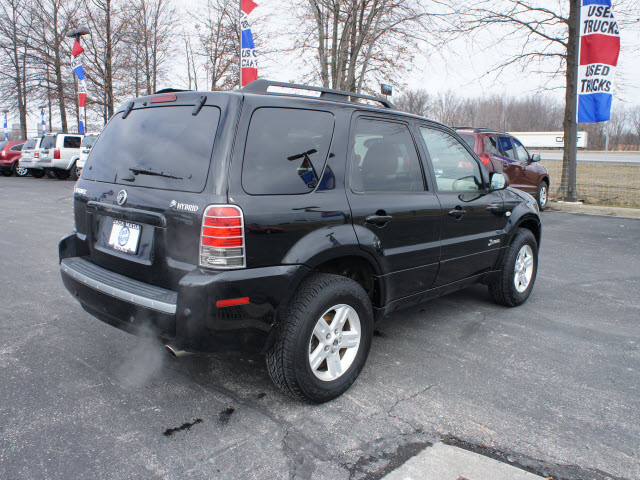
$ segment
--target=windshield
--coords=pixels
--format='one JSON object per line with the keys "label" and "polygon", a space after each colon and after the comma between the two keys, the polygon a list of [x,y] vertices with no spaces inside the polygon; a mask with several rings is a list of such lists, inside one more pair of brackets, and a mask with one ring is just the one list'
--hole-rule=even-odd
{"label": "windshield", "polygon": [[122,113],[118,113],[110,120],[93,147],[83,174],[84,179],[112,183],[183,191],[198,192],[202,191],[206,183],[216,133],[220,116],[220,109],[206,106],[196,115],[192,115],[193,106],[172,106],[137,109],[132,110],[126,118],[122,120]]}
{"label": "windshield", "polygon": [[40,147],[44,149],[55,147],[55,143],[56,139],[55,135],[48,135],[43,138]]}
{"label": "windshield", "polygon": [[82,142],[81,147],[84,148],[91,148],[94,144],[96,140],[99,137],[96,135],[88,135],[90,136],[85,136]]}

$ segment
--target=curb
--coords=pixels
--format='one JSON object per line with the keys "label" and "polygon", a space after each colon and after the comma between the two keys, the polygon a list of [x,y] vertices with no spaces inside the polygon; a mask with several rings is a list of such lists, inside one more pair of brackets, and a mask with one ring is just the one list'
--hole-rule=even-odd
{"label": "curb", "polygon": [[555,201],[550,201],[547,206],[547,210],[564,212],[569,213],[576,213],[592,215],[609,216],[627,218],[640,218],[640,209],[634,208],[628,208],[608,206],[602,206],[564,203]]}

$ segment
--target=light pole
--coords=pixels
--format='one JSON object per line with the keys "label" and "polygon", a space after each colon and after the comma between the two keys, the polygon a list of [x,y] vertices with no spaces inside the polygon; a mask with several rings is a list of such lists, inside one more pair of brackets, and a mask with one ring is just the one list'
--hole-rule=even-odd
{"label": "light pole", "polygon": [[79,134],[85,134],[86,114],[85,106],[87,95],[85,77],[82,62],[80,56],[84,50],[80,43],[80,36],[91,33],[87,27],[78,27],[67,32],[66,36],[72,38],[76,38],[72,50],[72,58],[71,62],[73,71],[76,73],[78,80],[78,96],[79,118]]}

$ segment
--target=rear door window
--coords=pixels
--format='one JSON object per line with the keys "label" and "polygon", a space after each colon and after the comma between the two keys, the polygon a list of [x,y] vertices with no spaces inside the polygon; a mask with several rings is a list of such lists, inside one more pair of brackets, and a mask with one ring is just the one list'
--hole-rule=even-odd
{"label": "rear door window", "polygon": [[135,109],[123,120],[121,112],[112,117],[93,147],[82,177],[91,180],[121,184],[191,192],[199,192],[203,190],[206,183],[221,111],[216,107],[204,106],[197,116],[192,115],[193,105]]}
{"label": "rear door window", "polygon": [[359,118],[356,123],[355,134],[352,141],[353,149],[351,157],[351,187],[354,192],[362,192],[383,191],[396,192],[425,191],[424,179],[414,141],[407,125],[403,123],[377,120],[366,118]]}
{"label": "rear door window", "polygon": [[63,144],[63,148],[80,148],[82,137],[72,136],[65,136]]}
{"label": "rear door window", "polygon": [[515,153],[513,147],[510,137],[499,137],[499,144],[500,150],[503,156],[512,159],[516,159]]}
{"label": "rear door window", "polygon": [[305,194],[312,191],[318,186],[328,155],[333,135],[335,119],[332,113],[320,111],[283,108],[259,108],[253,113],[248,132],[242,172],[242,186],[247,193],[257,195]]}
{"label": "rear door window", "polygon": [[11,148],[12,151],[21,151],[23,149],[23,145],[25,144],[20,144],[12,147]]}

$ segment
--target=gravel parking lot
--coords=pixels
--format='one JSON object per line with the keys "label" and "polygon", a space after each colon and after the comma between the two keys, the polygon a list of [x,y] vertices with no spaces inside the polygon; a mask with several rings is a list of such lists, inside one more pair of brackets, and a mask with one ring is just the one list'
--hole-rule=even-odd
{"label": "gravel parking lot", "polygon": [[567,479],[640,479],[640,220],[545,212],[540,267],[536,287],[527,304],[512,310],[491,302],[486,288],[475,287],[385,319],[378,326],[367,365],[356,384],[343,397],[322,406],[304,405],[283,395],[271,384],[260,356],[214,355],[171,358],[150,339],[139,339],[104,324],[85,313],[63,288],[58,270],[57,241],[72,228],[72,181],[0,177],[1,226],[0,241],[0,479],[106,478],[377,479],[426,446],[440,440],[484,453],[549,477]]}

